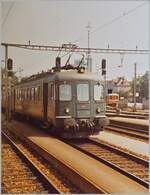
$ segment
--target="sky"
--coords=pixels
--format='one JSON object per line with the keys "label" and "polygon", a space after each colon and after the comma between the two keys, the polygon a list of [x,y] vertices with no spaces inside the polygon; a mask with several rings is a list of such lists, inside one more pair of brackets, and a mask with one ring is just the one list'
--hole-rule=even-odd
{"label": "sky", "polygon": [[[109,43],[109,48],[131,49],[135,49],[137,45],[139,49],[149,49],[149,1],[90,1],[92,0],[84,1],[77,1],[73,0],[67,1],[42,0],[40,1],[12,1],[10,2],[6,1],[2,2],[2,31],[2,42],[17,43],[28,44],[29,39],[33,45],[34,44],[51,45],[60,46],[65,43],[74,43],[81,47],[87,47],[87,29],[86,27],[89,21],[91,26],[90,33],[90,47],[103,48],[107,48]],[[137,62],[137,74],[140,75],[144,74],[149,68],[149,62],[148,55],[144,55],[137,54],[133,55],[129,54],[122,55],[118,54],[91,54],[93,62],[92,67],[93,72],[98,72],[103,58],[107,59],[107,79],[111,79],[122,76],[130,80],[134,77],[134,63]],[[22,76],[27,76],[49,69],[55,65],[55,59],[59,52],[46,52],[32,51],[14,48],[9,48],[8,55],[13,59],[14,65],[14,70],[18,70],[20,66],[23,71],[21,72]],[[73,63],[75,59],[81,58],[79,54],[74,54],[71,62]],[[4,60],[4,48],[1,46],[2,56],[2,60]],[[121,58],[123,57],[122,67],[118,67],[121,63]],[[64,64],[67,56],[61,60]]]}

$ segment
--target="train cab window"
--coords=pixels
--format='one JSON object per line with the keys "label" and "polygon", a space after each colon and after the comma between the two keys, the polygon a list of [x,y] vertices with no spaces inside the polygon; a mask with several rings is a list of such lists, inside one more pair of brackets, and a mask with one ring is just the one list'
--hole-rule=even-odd
{"label": "train cab window", "polygon": [[60,84],[59,87],[59,100],[62,101],[70,101],[72,98],[72,94],[71,85],[67,84]]}
{"label": "train cab window", "polygon": [[94,100],[97,101],[104,99],[104,89],[103,85],[99,84],[95,84],[97,85],[94,85]]}
{"label": "train cab window", "polygon": [[81,83],[83,84],[77,84],[77,100],[80,101],[88,101],[89,99],[89,84],[85,83]]}

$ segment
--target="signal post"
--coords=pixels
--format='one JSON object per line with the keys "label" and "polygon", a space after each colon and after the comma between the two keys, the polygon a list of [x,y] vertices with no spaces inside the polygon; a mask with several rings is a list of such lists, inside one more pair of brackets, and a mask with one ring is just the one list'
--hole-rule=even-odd
{"label": "signal post", "polygon": [[12,72],[13,64],[13,60],[10,58],[8,58],[8,45],[5,45],[5,99],[6,97],[5,106],[6,110],[5,111],[6,120],[9,121],[11,120],[11,99],[10,101],[11,95],[11,80]]}

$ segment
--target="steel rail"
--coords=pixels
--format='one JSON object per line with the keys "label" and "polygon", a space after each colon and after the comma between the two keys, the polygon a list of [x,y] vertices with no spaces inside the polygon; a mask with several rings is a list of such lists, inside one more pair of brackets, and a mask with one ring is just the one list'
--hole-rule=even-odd
{"label": "steel rail", "polygon": [[149,134],[149,131],[148,130],[140,129],[135,129],[137,128],[127,126],[127,127],[123,125],[117,124],[115,124],[111,123],[110,126],[116,127],[129,130],[135,132],[143,133],[147,135]]}
{"label": "steel rail", "polygon": [[23,141],[29,145],[33,147],[31,148],[37,152],[37,153],[41,154],[43,158],[49,162],[54,164],[59,171],[65,175],[63,176],[65,176],[70,179],[70,180],[74,185],[75,188],[76,186],[79,192],[80,190],[80,193],[101,193],[103,194],[108,193],[106,189],[101,188],[101,186],[98,186],[96,185],[83,175],[81,175],[75,170],[71,167],[64,163],[65,162],[60,161],[53,156],[47,151],[42,148],[27,138],[26,141],[24,136],[19,134],[19,136],[16,132],[12,132]]}
{"label": "steel rail", "polygon": [[36,164],[26,155],[24,151],[20,148],[19,147],[3,130],[2,133],[2,134],[13,147],[15,150],[24,161],[27,162],[27,163],[31,169],[32,170],[34,171],[37,176],[38,176],[40,181],[42,182],[43,186],[46,186],[44,187],[49,190],[47,191],[50,193],[55,193],[60,194],[61,192],[55,187],[57,186],[54,186],[44,173],[40,170]]}
{"label": "steel rail", "polygon": [[105,129],[107,131],[111,131],[126,135],[137,138],[144,139],[142,140],[147,141],[149,140],[149,136],[147,131],[137,130],[129,128],[126,128],[121,126],[117,126],[109,125],[110,126],[106,126]]}
{"label": "steel rail", "polygon": [[[67,141],[67,143],[71,145],[73,147],[79,150],[93,158],[103,163],[108,166],[109,166],[115,170],[116,170],[121,173],[133,180],[140,184],[141,185],[147,188],[149,188],[149,183],[134,175],[124,169],[113,163],[108,160],[106,160],[101,157],[96,155],[90,151],[84,149],[70,141],[71,142]],[[91,139],[83,140],[86,142],[84,143],[89,142],[99,147],[103,147],[116,153],[120,155],[130,159],[137,162],[138,163],[140,163],[148,168],[149,164],[149,162],[138,157],[132,154],[127,153],[117,148],[117,149],[112,146],[109,145],[105,143],[105,144],[95,140],[94,138],[89,138]]]}

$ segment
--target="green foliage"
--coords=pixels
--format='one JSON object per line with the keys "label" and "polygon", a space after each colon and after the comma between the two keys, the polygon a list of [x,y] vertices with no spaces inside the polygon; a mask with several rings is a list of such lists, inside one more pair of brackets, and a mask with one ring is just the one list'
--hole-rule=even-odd
{"label": "green foliage", "polygon": [[[149,93],[148,84],[149,86],[148,82],[149,84],[149,73],[147,70],[146,73],[142,76],[138,77],[136,81],[136,92],[140,93],[139,94],[139,99],[142,100],[144,98],[148,99]],[[130,92],[134,93],[133,92],[134,86],[134,78],[131,83],[131,88]]]}
{"label": "green foliage", "polygon": [[140,96],[144,98],[148,99],[149,93],[149,88],[148,90],[149,86],[149,72],[148,71],[141,77],[140,82],[140,91],[139,89],[140,93]]}
{"label": "green foliage", "polygon": [[[12,72],[11,76],[12,74],[11,79],[12,77],[12,83],[15,84],[18,82],[18,78],[15,74],[17,73],[13,71]],[[1,74],[2,76],[3,74],[2,79],[5,74],[5,69],[1,67]]]}

